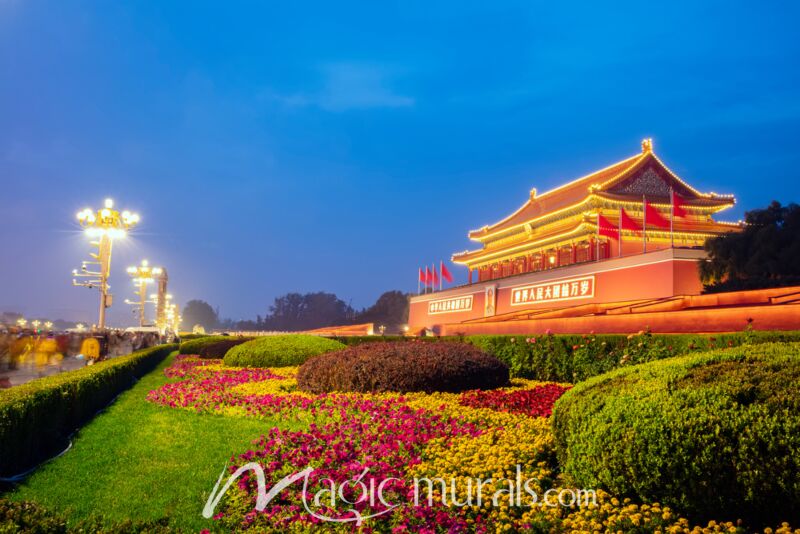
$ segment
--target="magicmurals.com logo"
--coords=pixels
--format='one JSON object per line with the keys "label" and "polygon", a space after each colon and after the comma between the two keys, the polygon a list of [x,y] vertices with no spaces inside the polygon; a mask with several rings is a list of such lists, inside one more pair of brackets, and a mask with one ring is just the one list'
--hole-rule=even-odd
{"label": "magicmurals.com logo", "polygon": [[[227,470],[227,465],[222,471],[203,509],[202,517],[211,518],[217,506],[229,488],[246,472],[251,471],[255,474],[258,493],[255,510],[261,512],[275,497],[292,484],[303,481],[302,498],[303,505],[308,514],[322,521],[361,524],[365,520],[386,514],[405,503],[388,502],[386,493],[392,493],[394,487],[404,481],[391,477],[380,480],[367,477],[370,471],[366,468],[354,478],[338,483],[330,479],[323,479],[317,482],[322,486],[317,492],[310,491],[310,477],[314,471],[313,467],[288,475],[267,490],[264,471],[258,463],[252,462],[242,466],[230,475],[224,486],[220,486]],[[546,490],[540,496],[537,490],[539,479],[522,477],[521,465],[517,465],[515,478],[492,479],[468,478],[450,479],[421,477],[413,479],[413,506],[433,506],[435,501],[449,507],[484,506],[488,503],[495,507],[503,506],[530,507],[537,506],[554,507],[593,506],[597,504],[596,490],[558,488]],[[331,517],[318,512],[323,506],[327,509],[341,509],[341,517]],[[379,508],[376,512],[365,515],[352,506],[366,504],[372,509]]]}

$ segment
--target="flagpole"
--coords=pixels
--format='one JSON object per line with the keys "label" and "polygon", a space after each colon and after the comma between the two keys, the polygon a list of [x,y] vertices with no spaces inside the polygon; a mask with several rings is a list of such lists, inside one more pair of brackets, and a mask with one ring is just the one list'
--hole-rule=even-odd
{"label": "flagpole", "polygon": [[674,210],[675,212],[674,205],[674,191],[672,187],[670,187],[670,203],[671,207],[670,216],[670,226],[671,246],[674,250]]}
{"label": "flagpole", "polygon": [[440,286],[440,291],[444,290],[443,289],[443,281],[442,266],[443,262],[440,260],[439,280]]}
{"label": "flagpole", "polygon": [[430,293],[433,291],[429,288],[433,285],[432,279],[432,275],[428,275],[428,268],[426,265],[426,293]]}
{"label": "flagpole", "polygon": [[646,253],[646,217],[647,219],[646,200],[645,195],[643,195],[643,253]]}
{"label": "flagpole", "polygon": [[421,293],[421,281],[420,279],[422,274],[421,269],[418,269],[418,293],[416,294],[420,295]]}

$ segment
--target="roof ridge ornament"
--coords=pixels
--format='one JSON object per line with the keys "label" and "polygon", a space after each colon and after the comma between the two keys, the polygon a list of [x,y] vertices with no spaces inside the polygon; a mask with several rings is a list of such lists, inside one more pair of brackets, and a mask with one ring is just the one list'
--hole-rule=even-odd
{"label": "roof ridge ornament", "polygon": [[646,138],[642,140],[641,145],[642,149],[642,153],[645,154],[653,151],[653,143],[652,138]]}

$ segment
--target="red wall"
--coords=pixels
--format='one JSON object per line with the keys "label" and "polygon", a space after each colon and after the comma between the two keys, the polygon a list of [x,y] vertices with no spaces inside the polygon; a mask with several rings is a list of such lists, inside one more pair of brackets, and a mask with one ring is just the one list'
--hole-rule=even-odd
{"label": "red wall", "polygon": [[468,324],[444,325],[438,330],[441,335],[463,334],[467,335],[486,334],[501,334],[590,333],[631,333],[647,329],[655,333],[702,333],[742,331],[751,319],[753,328],[760,330],[800,330],[800,304],[788,304],[771,306],[747,306],[724,308],[693,309],[669,312],[639,313],[620,315],[603,315],[580,317],[519,321],[489,322]]}
{"label": "red wall", "polygon": [[[684,251],[683,255],[688,257],[679,257],[671,248],[645,254],[565,267],[549,271],[484,282],[431,294],[413,297],[410,305],[409,324],[412,331],[418,331],[424,327],[438,330],[438,325],[460,323],[467,320],[484,318],[484,289],[490,285],[498,284],[496,315],[528,310],[561,308],[592,303],[604,303],[699,294],[702,289],[697,268],[698,251]],[[511,306],[511,295],[513,288],[538,283],[591,275],[595,276],[595,297],[552,302]],[[428,305],[430,301],[468,295],[473,294],[473,306],[471,311],[428,315]]]}

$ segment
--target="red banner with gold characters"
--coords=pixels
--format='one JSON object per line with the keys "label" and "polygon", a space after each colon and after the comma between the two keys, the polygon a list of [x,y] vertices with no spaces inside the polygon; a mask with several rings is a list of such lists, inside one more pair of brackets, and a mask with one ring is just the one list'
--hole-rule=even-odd
{"label": "red banner with gold characters", "polygon": [[511,294],[511,305],[515,306],[587,298],[593,298],[595,290],[595,275],[587,276],[540,283],[513,288]]}
{"label": "red banner with gold characters", "polygon": [[470,295],[430,301],[428,304],[428,313],[432,315],[433,314],[464,312],[472,310],[473,302],[473,296]]}

